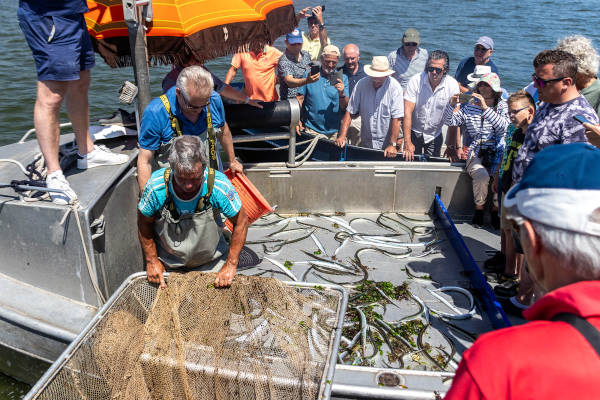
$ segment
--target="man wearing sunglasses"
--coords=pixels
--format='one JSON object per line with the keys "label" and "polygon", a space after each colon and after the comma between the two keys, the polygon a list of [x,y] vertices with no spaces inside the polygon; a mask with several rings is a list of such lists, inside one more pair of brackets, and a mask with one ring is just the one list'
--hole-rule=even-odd
{"label": "man wearing sunglasses", "polygon": [[210,153],[211,166],[215,168],[218,160],[218,151],[212,151],[210,142],[209,121],[214,134],[218,139],[229,160],[229,167],[234,174],[243,172],[242,164],[235,159],[232,136],[225,119],[225,110],[219,94],[213,90],[213,81],[210,73],[200,66],[195,65],[183,69],[177,79],[176,86],[171,88],[163,95],[152,100],[146,108],[143,115],[138,139],[139,151],[137,166],[139,187],[141,193],[155,168],[166,166],[168,152],[174,138],[183,135],[193,135],[201,137]]}
{"label": "man wearing sunglasses", "polygon": [[552,146],[538,153],[525,173],[522,180],[507,193],[504,204],[526,258],[530,274],[538,291],[544,295],[522,314],[530,323],[488,333],[482,336],[464,353],[446,400],[465,399],[600,399],[600,387],[597,383],[600,375],[600,240],[600,173],[600,151],[587,143]]}
{"label": "man wearing sunglasses", "polygon": [[572,118],[576,115],[581,115],[594,124],[598,124],[598,115],[585,98],[578,91],[575,84],[577,72],[577,59],[569,53],[559,50],[544,50],[537,55],[533,61],[534,71],[532,78],[539,98],[543,103],[537,110],[531,123],[527,129],[525,139],[514,160],[513,173],[513,184],[518,183],[521,179],[530,162],[537,153],[548,146],[576,142],[587,142],[584,125]]}
{"label": "man wearing sunglasses", "polygon": [[[459,93],[458,82],[452,77],[447,75],[449,68],[449,58],[447,53],[439,49],[429,54],[425,71],[411,78],[407,86],[404,99],[404,111],[405,115],[403,123],[404,141],[404,155],[406,160],[413,160],[415,154],[425,154],[436,157],[440,157],[443,140],[442,132],[444,108],[452,96]],[[456,126],[448,129],[456,129]]]}
{"label": "man wearing sunglasses", "polygon": [[461,61],[458,66],[455,75],[456,80],[460,83],[461,92],[466,92],[471,90],[468,87],[471,82],[468,78],[469,74],[472,74],[475,70],[476,65],[485,65],[490,67],[491,71],[499,75],[498,69],[491,59],[491,55],[493,54],[494,41],[489,36],[482,36],[477,41],[474,47],[473,57],[467,57],[462,60]]}
{"label": "man wearing sunglasses", "polygon": [[419,47],[420,41],[420,34],[418,30],[413,28],[409,28],[404,33],[402,40],[402,46],[388,55],[388,60],[390,68],[394,70],[393,76],[401,85],[405,92],[408,82],[412,76],[419,74],[424,70],[428,57],[428,53],[426,49]]}

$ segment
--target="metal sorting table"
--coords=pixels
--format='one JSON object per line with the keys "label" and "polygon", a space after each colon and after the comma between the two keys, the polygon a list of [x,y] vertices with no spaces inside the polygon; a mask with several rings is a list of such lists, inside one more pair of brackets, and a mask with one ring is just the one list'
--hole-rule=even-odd
{"label": "metal sorting table", "polygon": [[[410,227],[417,225],[434,226],[439,241],[431,252],[423,246],[413,247],[409,257],[397,259],[375,251],[365,251],[360,254],[360,260],[367,268],[369,281],[388,281],[397,286],[407,280],[411,293],[423,301],[431,312],[431,325],[422,337],[430,346],[432,356],[438,347],[450,353],[449,337],[456,348],[456,354],[442,372],[425,358],[418,355],[405,355],[403,368],[385,363],[388,348],[384,343],[380,355],[362,365],[349,365],[351,360],[338,360],[333,385],[332,398],[435,399],[448,390],[455,369],[463,353],[471,344],[473,339],[440,321],[440,313],[455,314],[469,313],[469,298],[460,292],[435,292],[440,287],[459,286],[474,294],[474,305],[471,318],[448,320],[453,324],[476,335],[510,324],[439,198],[435,196],[432,214],[433,221],[422,223],[394,217]],[[337,251],[335,261],[349,265],[357,250],[369,246],[349,241],[338,250],[341,242],[334,240],[334,233],[301,223],[316,225],[337,232],[345,229],[342,224],[317,215],[303,216],[290,216],[283,222],[271,225],[266,223],[278,221],[278,216],[270,215],[258,221],[249,229],[247,246],[253,250],[261,261],[258,265],[241,269],[242,274],[268,276],[289,279],[284,268],[299,279],[309,267],[310,253],[328,260]],[[372,234],[387,234],[391,232],[363,218],[376,222],[379,213],[341,215],[336,217],[348,222],[354,220],[350,226],[361,233]],[[417,302],[401,300],[398,305],[379,310],[387,321],[398,320],[419,310]],[[361,276],[317,274],[311,271],[304,275],[307,282],[326,283],[323,277],[335,282],[360,281]],[[275,243],[251,243],[269,239],[290,240],[302,237],[306,238],[283,246],[278,253]],[[432,240],[433,234],[414,235],[413,242],[427,242]],[[407,234],[394,239],[411,241]],[[319,250],[319,244],[309,235],[312,231],[323,249]],[[275,266],[270,260],[285,264],[283,268]],[[393,252],[401,252],[398,248],[381,248]],[[412,215],[408,217],[424,219],[426,215]],[[283,229],[291,232],[275,233]],[[340,353],[345,349],[342,343]]]}

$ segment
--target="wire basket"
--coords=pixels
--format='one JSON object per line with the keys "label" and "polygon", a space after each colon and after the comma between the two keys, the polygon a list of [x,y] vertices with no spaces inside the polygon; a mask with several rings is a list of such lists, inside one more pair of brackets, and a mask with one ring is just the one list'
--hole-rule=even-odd
{"label": "wire basket", "polygon": [[[222,325],[209,329],[214,321],[202,314],[215,307],[211,301],[230,295],[225,291],[204,284],[214,278],[214,274],[193,273],[167,275],[169,290],[178,285],[184,288],[179,297],[162,290],[147,282],[145,273],[134,274],[127,279],[31,390],[24,399],[157,399],[162,398],[185,399],[220,399],[231,398],[254,399],[329,399],[348,293],[340,286],[292,282],[275,283],[269,278],[237,276],[236,281],[245,288],[231,295],[241,297],[242,311],[237,304],[226,310],[214,310],[213,315],[227,315]],[[276,294],[279,299],[261,303],[260,297],[268,298],[259,288],[274,284],[282,287],[283,292]],[[193,292],[182,277],[194,274],[200,280]],[[191,315],[200,315],[203,322],[190,327]],[[205,304],[197,310],[189,303],[201,298]],[[194,332],[207,331],[199,337]],[[196,290],[203,285],[206,290]]]}

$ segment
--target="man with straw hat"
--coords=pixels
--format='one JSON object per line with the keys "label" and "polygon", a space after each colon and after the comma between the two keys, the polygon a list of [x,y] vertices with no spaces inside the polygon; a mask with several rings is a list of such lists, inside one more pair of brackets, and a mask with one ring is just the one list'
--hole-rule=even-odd
{"label": "man with straw hat", "polygon": [[336,144],[341,147],[345,145],[347,132],[352,118],[361,117],[361,145],[364,147],[384,150],[384,156],[389,157],[395,157],[398,151],[397,149],[404,112],[403,90],[399,82],[390,76],[395,72],[389,66],[388,58],[384,56],[374,56],[372,63],[364,67],[365,73],[369,76],[360,80],[356,85],[351,97],[345,114],[343,118]]}

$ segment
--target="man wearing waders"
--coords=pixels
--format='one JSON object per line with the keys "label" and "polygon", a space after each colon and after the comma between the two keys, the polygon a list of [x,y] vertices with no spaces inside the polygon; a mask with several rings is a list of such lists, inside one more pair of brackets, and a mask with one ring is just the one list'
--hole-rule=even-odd
{"label": "man wearing waders", "polygon": [[[231,285],[236,272],[239,256],[246,239],[248,220],[238,195],[226,176],[210,166],[204,144],[198,136],[185,135],[176,138],[172,143],[168,158],[170,167],[160,169],[154,172],[146,184],[138,206],[138,234],[144,255],[148,280],[153,283],[160,283],[161,287],[165,287],[163,273],[165,269],[174,270],[184,270],[195,269],[218,272],[214,283],[216,287],[227,287]],[[232,222],[233,226],[230,244],[226,243],[222,235],[223,225],[221,213]],[[210,153],[214,152],[214,136],[208,140],[211,145]]]}
{"label": "man wearing waders", "polygon": [[[141,123],[140,133],[138,138],[139,150],[137,166],[139,187],[141,193],[153,171],[158,168],[167,166],[167,158],[173,139],[179,136],[186,135],[199,136],[206,145],[212,130],[212,134],[217,137],[229,161],[229,167],[233,174],[242,173],[243,169],[242,164],[235,159],[232,136],[225,119],[225,113],[222,101],[218,93],[213,90],[213,81],[210,73],[200,66],[191,66],[182,70],[177,79],[176,85],[158,98],[153,99],[145,109]],[[217,169],[218,153],[216,149],[210,156],[212,167]]]}

